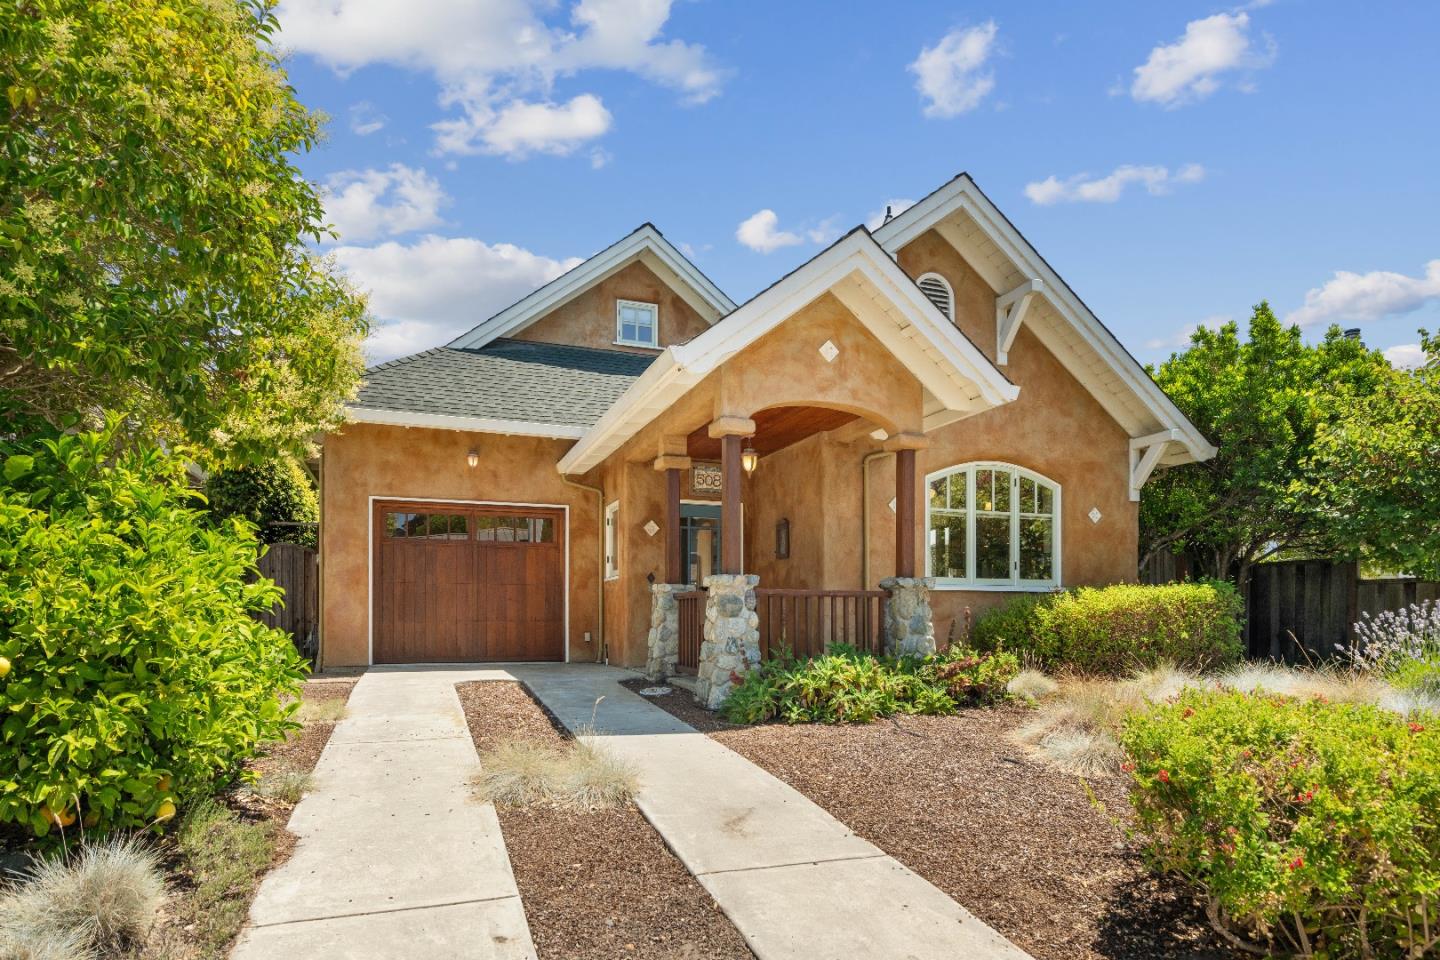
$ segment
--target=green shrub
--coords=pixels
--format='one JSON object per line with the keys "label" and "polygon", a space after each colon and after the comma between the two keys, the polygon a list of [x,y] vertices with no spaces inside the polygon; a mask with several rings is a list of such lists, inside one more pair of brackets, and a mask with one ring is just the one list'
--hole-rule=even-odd
{"label": "green shrub", "polygon": [[0,444],[5,484],[0,486],[0,654],[8,663],[0,688],[0,821],[24,824],[41,834],[80,818],[91,827],[137,827],[169,818],[176,807],[230,774],[264,742],[284,737],[298,695],[302,664],[288,636],[253,620],[250,613],[271,608],[280,592],[269,580],[252,581],[258,549],[249,525],[231,520],[218,527],[195,505],[179,458],[152,450],[118,449],[116,424],[103,431],[44,439],[24,451]]}
{"label": "green shrub", "polygon": [[1006,602],[980,615],[971,631],[970,645],[980,650],[1010,649],[1022,652],[1041,662],[1051,662],[1055,651],[1043,649],[1040,617],[1042,609],[1054,595],[1016,594]]}
{"label": "green shrub", "polygon": [[1399,957],[1429,955],[1440,927],[1440,819],[1440,724],[1406,719],[1373,706],[1188,689],[1173,702],[1128,716],[1121,739],[1133,780],[1131,800],[1148,857],[1156,868],[1190,878],[1210,898],[1212,920],[1247,938],[1306,955]]}
{"label": "green shrub", "polygon": [[288,457],[279,457],[260,464],[234,467],[214,472],[206,481],[204,489],[212,514],[219,518],[240,517],[255,525],[265,543],[286,542],[314,546],[317,540],[315,527],[293,525],[313,523],[318,520],[318,501],[311,481],[299,463]]}
{"label": "green shrub", "polygon": [[926,657],[878,658],[838,644],[822,656],[800,661],[777,658],[748,674],[732,691],[721,711],[731,722],[754,723],[778,718],[788,722],[862,723],[898,713],[938,715],[952,713],[964,705],[993,702],[1004,697],[1006,684],[1020,671],[1017,658],[1006,652],[983,654],[961,648]]}
{"label": "green shrub", "polygon": [[1086,673],[1117,676],[1167,663],[1194,668],[1224,665],[1240,659],[1240,621],[1243,605],[1233,585],[1218,581],[1178,583],[1158,586],[1123,584],[1100,588],[1083,587],[1045,597],[1023,596],[981,618],[975,629],[975,646],[983,650],[1006,647],[1051,669],[1068,668]]}

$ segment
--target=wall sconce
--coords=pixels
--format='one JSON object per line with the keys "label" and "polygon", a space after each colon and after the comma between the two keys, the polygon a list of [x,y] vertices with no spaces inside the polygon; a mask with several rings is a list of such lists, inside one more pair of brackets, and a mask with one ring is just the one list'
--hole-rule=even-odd
{"label": "wall sconce", "polygon": [[758,464],[759,456],[757,451],[751,446],[747,445],[742,452],[741,457],[741,463],[743,468],[747,474],[753,473]]}
{"label": "wall sconce", "polygon": [[473,468],[477,467],[480,460],[479,452],[472,448],[466,455],[466,461],[469,467]]}

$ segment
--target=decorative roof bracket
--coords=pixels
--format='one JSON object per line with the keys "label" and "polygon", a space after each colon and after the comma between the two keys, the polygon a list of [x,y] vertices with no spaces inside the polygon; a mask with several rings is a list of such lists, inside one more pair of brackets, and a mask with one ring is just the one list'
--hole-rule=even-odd
{"label": "decorative roof bracket", "polygon": [[996,297],[996,319],[997,325],[996,358],[997,364],[1006,364],[1008,360],[1008,353],[1022,324],[1034,296],[1043,291],[1043,281],[1037,278],[1029,280],[1007,293]]}

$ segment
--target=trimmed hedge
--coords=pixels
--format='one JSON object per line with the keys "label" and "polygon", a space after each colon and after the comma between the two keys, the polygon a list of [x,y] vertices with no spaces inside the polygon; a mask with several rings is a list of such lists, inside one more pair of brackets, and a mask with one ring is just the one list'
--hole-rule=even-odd
{"label": "trimmed hedge", "polygon": [[1121,739],[1132,780],[1131,803],[1137,815],[1137,831],[1153,867],[1190,879],[1209,897],[1212,923],[1246,940],[1306,956],[1406,957],[1431,956],[1440,940],[1440,777],[1440,722],[1428,713],[1405,718],[1374,706],[1189,689],[1173,702],[1128,716]]}
{"label": "trimmed hedge", "polygon": [[1052,669],[1068,668],[1091,674],[1118,676],[1166,662],[1194,668],[1220,666],[1240,659],[1242,601],[1232,584],[1220,581],[1199,581],[1155,586],[1122,584],[1100,588],[1083,587],[1055,595],[1023,595],[979,618],[970,641],[979,650],[1008,649]]}

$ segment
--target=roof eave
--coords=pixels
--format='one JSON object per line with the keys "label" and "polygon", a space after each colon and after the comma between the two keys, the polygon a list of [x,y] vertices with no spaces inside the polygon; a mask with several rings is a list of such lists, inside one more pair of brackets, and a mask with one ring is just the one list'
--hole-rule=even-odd
{"label": "roof eave", "polygon": [[414,411],[356,406],[346,406],[346,420],[353,422],[397,426],[453,430],[458,431],[577,440],[585,435],[587,429],[581,425],[437,414]]}

